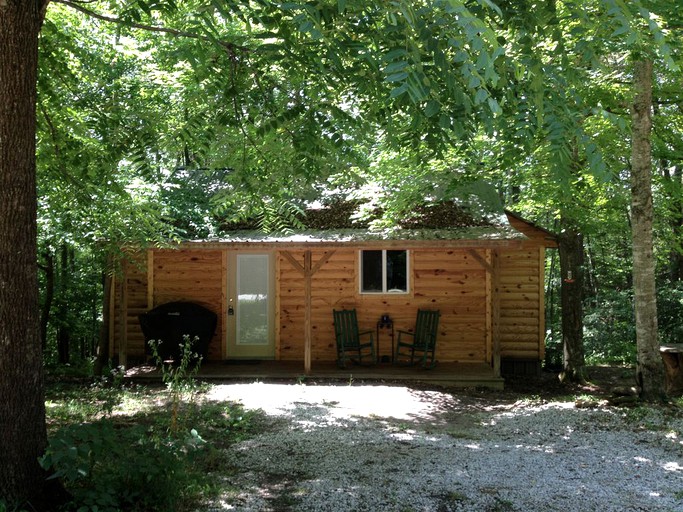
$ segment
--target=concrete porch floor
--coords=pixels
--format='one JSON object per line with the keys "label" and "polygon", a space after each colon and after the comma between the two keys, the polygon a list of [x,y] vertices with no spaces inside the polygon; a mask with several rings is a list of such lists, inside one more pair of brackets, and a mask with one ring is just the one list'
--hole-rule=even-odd
{"label": "concrete porch floor", "polygon": [[[504,386],[504,378],[495,376],[492,368],[484,363],[438,363],[433,369],[424,369],[420,367],[400,366],[386,363],[364,366],[349,364],[347,368],[339,368],[335,362],[321,361],[313,361],[310,375],[305,375],[303,361],[248,360],[250,361],[231,360],[229,361],[212,361],[203,363],[196,378],[203,380],[260,380],[264,381],[277,380],[317,379],[337,381],[366,380],[420,382],[449,387],[460,388],[480,387],[503,390]],[[150,365],[139,365],[126,370],[126,378],[137,381],[158,381],[162,377],[159,369]]]}

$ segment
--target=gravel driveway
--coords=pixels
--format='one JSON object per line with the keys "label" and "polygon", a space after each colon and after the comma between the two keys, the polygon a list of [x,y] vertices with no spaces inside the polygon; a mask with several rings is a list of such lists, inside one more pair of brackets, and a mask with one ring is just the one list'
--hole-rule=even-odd
{"label": "gravel driveway", "polygon": [[413,389],[398,385],[252,384],[219,384],[212,389],[209,399],[239,401],[247,408],[263,409],[272,425],[253,438],[232,447],[237,474],[226,477],[240,492],[209,510],[278,511],[622,511],[683,511],[683,421],[679,408],[625,409],[603,405],[578,409],[573,402],[499,397],[494,393],[458,393]]}

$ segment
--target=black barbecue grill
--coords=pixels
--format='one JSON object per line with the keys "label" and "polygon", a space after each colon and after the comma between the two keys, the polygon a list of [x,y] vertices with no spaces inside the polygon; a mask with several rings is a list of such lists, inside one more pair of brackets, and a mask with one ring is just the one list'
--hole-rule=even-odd
{"label": "black barbecue grill", "polygon": [[139,321],[145,338],[147,355],[151,355],[149,341],[154,340],[158,342],[158,355],[163,360],[179,360],[181,355],[181,345],[184,341],[184,336],[189,336],[189,340],[193,343],[193,351],[206,359],[209,343],[213,336],[217,325],[217,314],[198,304],[190,302],[171,302],[159,306],[145,313],[139,315]]}

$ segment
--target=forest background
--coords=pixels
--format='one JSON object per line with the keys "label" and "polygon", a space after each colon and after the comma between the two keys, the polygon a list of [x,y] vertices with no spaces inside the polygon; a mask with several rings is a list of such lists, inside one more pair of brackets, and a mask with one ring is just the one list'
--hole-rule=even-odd
{"label": "forest background", "polygon": [[384,211],[383,224],[390,225],[423,200],[456,200],[474,211],[502,205],[559,234],[561,251],[548,257],[548,364],[562,364],[570,377],[581,378],[583,360],[637,363],[650,399],[661,394],[658,342],[681,341],[683,205],[683,152],[680,67],[683,20],[675,2],[667,0],[383,1],[344,0],[311,2],[142,0],[101,2],[0,0],[0,111],[0,393],[3,403],[0,440],[19,464],[0,474],[0,487],[21,490],[17,468],[24,464],[35,483],[35,460],[45,442],[39,343],[48,366],[89,361],[101,336],[103,283],[111,269],[106,260],[125,243],[163,244],[173,240],[214,236],[228,223],[256,217],[265,231],[294,228],[306,203],[341,195],[371,199]]}
{"label": "forest background", "polygon": [[[393,10],[366,9],[368,27],[340,25],[345,3],[270,6],[256,2],[250,11],[228,3],[171,5],[139,2],[116,12],[104,6],[59,1],[50,5],[41,37],[38,95],[38,213],[43,345],[47,364],[78,364],[94,355],[100,335],[104,273],[113,271],[105,261],[125,243],[162,244],[178,239],[217,236],[224,225],[256,217],[264,230],[297,228],[305,204],[341,196],[370,199],[383,210],[388,225],[426,198],[491,208],[505,207],[572,241],[576,262],[571,275],[581,283],[585,354],[590,362],[636,363],[632,269],[630,187],[633,53],[647,47],[658,54],[654,71],[653,194],[659,332],[662,343],[683,340],[683,139],[682,128],[679,21],[673,3],[659,2],[657,13],[609,2],[541,2],[531,17],[531,5],[477,2],[461,12],[457,38],[447,38],[446,15],[412,2],[396,2]],[[550,251],[547,263],[547,364],[562,366],[561,277],[558,251]],[[440,70],[449,59],[457,64],[456,83],[441,83]],[[381,54],[388,44],[369,33],[380,24],[395,48]],[[496,22],[496,32],[482,23],[481,18]],[[457,102],[438,90],[455,90]]]}

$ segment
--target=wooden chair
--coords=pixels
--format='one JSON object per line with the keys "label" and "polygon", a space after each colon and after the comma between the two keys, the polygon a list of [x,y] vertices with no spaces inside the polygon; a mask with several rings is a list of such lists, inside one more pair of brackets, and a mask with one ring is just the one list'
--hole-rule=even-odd
{"label": "wooden chair", "polygon": [[399,330],[394,361],[395,363],[408,362],[411,366],[421,361],[421,365],[425,368],[432,368],[436,365],[435,356],[436,341],[440,314],[440,310],[418,310],[417,314],[416,325],[414,332],[403,331]]}
{"label": "wooden chair", "polygon": [[[356,312],[355,308],[350,310],[333,310],[335,334],[337,349],[337,364],[341,367],[345,369],[347,358],[362,365],[364,356],[371,363],[375,363],[375,352],[373,330],[359,332]],[[362,338],[368,336],[368,341],[362,341]],[[353,356],[358,357],[356,361]]]}

